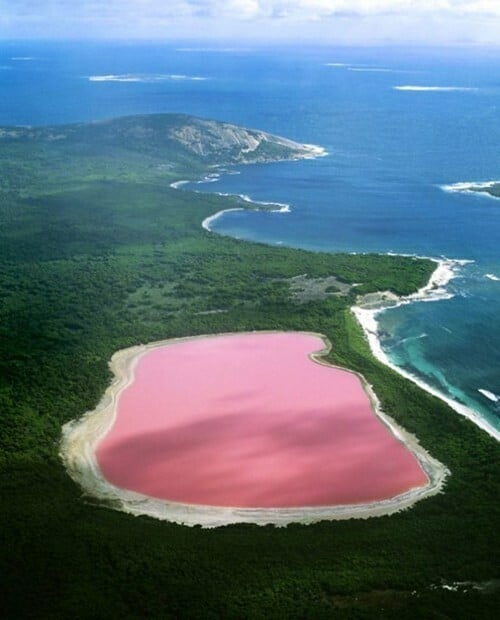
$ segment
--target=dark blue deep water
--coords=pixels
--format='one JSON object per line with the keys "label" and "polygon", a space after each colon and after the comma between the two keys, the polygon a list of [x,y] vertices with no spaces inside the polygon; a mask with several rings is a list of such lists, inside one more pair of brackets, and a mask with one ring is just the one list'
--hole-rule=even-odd
{"label": "dark blue deep water", "polygon": [[[291,204],[291,213],[239,212],[224,215],[214,223],[214,230],[239,237],[317,250],[396,252],[472,260],[448,286],[454,298],[432,303],[416,303],[388,311],[381,316],[385,348],[395,362],[443,392],[477,411],[494,427],[500,429],[500,200],[475,195],[445,192],[440,186],[457,182],[500,180],[500,49],[429,49],[309,48],[203,49],[199,44],[56,44],[0,43],[0,124],[50,124],[99,119],[134,113],[181,112],[238,123],[325,147],[330,155],[318,160],[241,167],[239,175],[230,175],[197,189],[247,194],[254,199]],[[421,87],[399,91],[398,86]]]}

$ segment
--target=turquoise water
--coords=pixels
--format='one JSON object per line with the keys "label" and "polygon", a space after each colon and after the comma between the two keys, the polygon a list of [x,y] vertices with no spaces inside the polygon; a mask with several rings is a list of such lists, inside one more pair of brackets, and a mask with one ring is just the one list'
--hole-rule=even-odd
{"label": "turquoise water", "polygon": [[255,200],[289,203],[291,213],[231,212],[214,222],[214,230],[246,239],[326,251],[397,252],[472,260],[448,286],[454,298],[432,303],[416,303],[388,311],[380,317],[384,348],[393,361],[445,393],[478,411],[494,427],[500,429],[500,403],[490,397],[500,394],[500,280],[500,220],[500,199],[446,192],[440,186],[461,181],[486,181],[500,177],[500,50],[433,50],[348,48],[258,49],[235,52],[184,51],[180,48],[196,49],[196,42],[189,45],[62,44],[54,45],[24,42],[0,44],[0,124],[43,124],[90,120],[126,114],[173,111],[230,121],[324,146],[330,155],[316,160],[240,167],[238,175],[223,176],[217,183],[196,186],[200,190],[247,194]]}

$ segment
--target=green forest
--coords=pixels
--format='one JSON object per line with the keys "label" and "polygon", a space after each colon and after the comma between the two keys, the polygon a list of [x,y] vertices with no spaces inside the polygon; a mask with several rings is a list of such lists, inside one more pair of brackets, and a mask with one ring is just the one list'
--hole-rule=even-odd
{"label": "green forest", "polygon": [[[207,232],[200,226],[204,218],[220,210],[242,205],[236,198],[171,189],[172,181],[197,177],[214,170],[215,154],[208,158],[189,152],[166,135],[180,117],[157,116],[112,120],[102,132],[84,125],[67,132],[51,128],[37,132],[0,129],[0,530],[1,618],[69,618],[254,619],[495,618],[500,604],[500,564],[498,540],[500,480],[498,443],[468,420],[376,360],[350,310],[359,294],[384,290],[406,295],[426,284],[435,266],[430,260],[391,256],[317,253],[241,241]],[[451,470],[443,493],[417,503],[412,509],[387,517],[290,526],[283,528],[236,525],[213,529],[191,528],[113,511],[85,496],[66,474],[58,453],[62,425],[95,407],[111,379],[108,362],[115,351],[140,343],[198,334],[271,329],[314,331],[325,335],[332,344],[330,362],[362,373],[373,386],[385,411],[420,440],[422,446]],[[334,276],[347,287],[328,287],[324,294],[311,300],[292,294],[292,278],[305,275],[306,282]],[[275,144],[268,154],[270,159],[291,156]],[[235,154],[226,155],[216,165],[232,165]]]}

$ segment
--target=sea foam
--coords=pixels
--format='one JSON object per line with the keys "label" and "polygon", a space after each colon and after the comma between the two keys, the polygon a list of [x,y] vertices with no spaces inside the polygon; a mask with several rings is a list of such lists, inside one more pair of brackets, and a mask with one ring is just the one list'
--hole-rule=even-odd
{"label": "sea foam", "polygon": [[446,290],[447,284],[455,277],[460,266],[474,261],[467,260],[437,259],[431,258],[437,265],[427,285],[423,287],[415,294],[397,299],[394,303],[377,308],[367,308],[360,306],[354,306],[352,310],[364,332],[373,355],[380,361],[402,376],[410,380],[426,391],[442,400],[458,413],[469,419],[495,439],[500,440],[500,431],[494,428],[471,408],[444,394],[439,390],[429,385],[418,377],[399,366],[392,361],[382,347],[379,335],[379,325],[377,316],[387,309],[414,302],[436,301],[453,297],[453,294]]}
{"label": "sea foam", "polygon": [[342,68],[344,68],[348,71],[357,72],[380,73],[414,73],[414,71],[376,66],[364,65],[360,65],[337,62],[333,62],[329,63],[324,63],[324,66]]}
{"label": "sea foam", "polygon": [[398,69],[394,69],[382,67],[358,67],[354,66],[352,67],[347,67],[347,71],[366,73],[407,73],[409,72],[404,70]]}
{"label": "sea foam", "polygon": [[488,390],[484,389],[478,389],[477,391],[483,395],[485,397],[491,401],[496,403],[500,401],[500,397],[492,392]]}
{"label": "sea foam", "polygon": [[94,75],[88,76],[88,80],[92,82],[120,82],[124,83],[133,82],[152,83],[168,81],[179,81],[183,80],[190,81],[204,81],[210,78],[199,76],[193,76],[177,74],[107,74],[105,75]]}
{"label": "sea foam", "polygon": [[324,157],[330,154],[328,152],[324,147],[312,144],[302,144],[305,150],[300,155],[291,158],[291,160],[298,159],[304,160],[305,159],[315,159],[320,157]]}
{"label": "sea foam", "polygon": [[391,87],[395,90],[402,91],[425,92],[451,92],[455,91],[462,92],[474,92],[479,89],[471,87],[451,86],[435,86],[413,85],[399,85]]}
{"label": "sea foam", "polygon": [[248,53],[254,51],[250,48],[230,47],[223,48],[211,47],[185,47],[183,48],[177,48],[175,52],[188,53],[206,53],[204,52],[213,53]]}
{"label": "sea foam", "polygon": [[170,188],[177,189],[178,189],[182,186],[187,184],[191,181],[187,180],[178,180],[180,181],[176,181],[169,184]]}
{"label": "sea foam", "polygon": [[485,192],[481,191],[492,187],[496,185],[500,185],[500,180],[491,180],[487,181],[473,182],[475,181],[458,182],[450,184],[445,184],[438,186],[444,191],[452,193],[471,193],[476,194],[478,193],[486,197],[498,199],[497,197]]}

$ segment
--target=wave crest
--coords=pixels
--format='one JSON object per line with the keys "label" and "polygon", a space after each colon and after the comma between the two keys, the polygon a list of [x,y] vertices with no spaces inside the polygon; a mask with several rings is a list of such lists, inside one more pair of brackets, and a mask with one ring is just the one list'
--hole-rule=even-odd
{"label": "wave crest", "polygon": [[452,86],[437,86],[415,85],[399,85],[397,86],[393,86],[394,90],[402,91],[425,92],[451,92],[455,91],[462,92],[475,92],[480,89],[472,87]]}
{"label": "wave crest", "polygon": [[122,82],[124,83],[133,82],[152,83],[170,81],[205,81],[209,79],[208,77],[184,75],[182,74],[107,74],[105,75],[94,75],[88,76],[88,80],[92,82]]}
{"label": "wave crest", "polygon": [[500,397],[492,392],[488,390],[480,388],[477,391],[483,395],[486,398],[495,403],[500,402]]}
{"label": "wave crest", "polygon": [[441,185],[440,188],[444,191],[452,193],[482,193],[485,197],[497,198],[496,196],[484,191],[496,185],[500,185],[500,181],[496,180],[490,180],[492,181],[470,182],[460,182]]}

